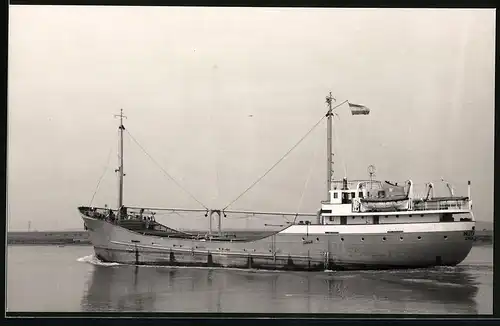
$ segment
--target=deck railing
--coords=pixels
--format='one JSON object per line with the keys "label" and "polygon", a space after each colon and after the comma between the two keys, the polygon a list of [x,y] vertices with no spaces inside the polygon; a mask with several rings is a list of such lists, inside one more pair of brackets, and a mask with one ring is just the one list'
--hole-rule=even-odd
{"label": "deck railing", "polygon": [[[361,203],[356,197],[351,203],[352,212],[368,211],[389,210],[411,210],[415,211],[434,210],[465,210],[469,209],[469,199],[449,199],[438,201],[415,201],[410,205],[413,209],[408,209],[408,205],[398,205],[391,207],[374,207],[369,209]],[[323,204],[328,204],[328,201],[322,201]]]}
{"label": "deck railing", "polygon": [[450,200],[436,201],[428,201],[414,202],[413,209],[417,211],[426,210],[442,210],[455,209],[464,210],[469,208],[469,201],[462,199],[455,200],[449,199]]}

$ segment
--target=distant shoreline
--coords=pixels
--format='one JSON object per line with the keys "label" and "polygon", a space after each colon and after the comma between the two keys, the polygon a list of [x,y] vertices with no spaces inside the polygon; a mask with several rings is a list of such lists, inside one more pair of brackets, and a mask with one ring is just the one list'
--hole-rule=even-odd
{"label": "distant shoreline", "polygon": [[[27,231],[23,232],[8,232],[7,237],[7,244],[10,245],[91,245],[88,232],[86,231],[32,231],[30,232]],[[484,230],[482,231],[476,231],[475,240],[475,245],[493,244],[493,230]]]}

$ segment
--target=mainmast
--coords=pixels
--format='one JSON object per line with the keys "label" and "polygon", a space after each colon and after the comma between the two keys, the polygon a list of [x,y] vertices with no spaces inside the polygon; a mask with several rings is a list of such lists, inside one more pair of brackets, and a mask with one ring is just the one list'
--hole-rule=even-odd
{"label": "mainmast", "polygon": [[[332,100],[336,103],[336,99],[332,97],[331,91],[329,94],[326,98],[326,102],[328,106],[328,111],[326,115],[327,119],[327,201],[331,200],[330,199],[330,193],[332,181],[333,167],[332,139],[333,121],[333,110],[339,107],[345,103],[348,103],[351,110],[352,115],[365,115],[369,114],[370,110],[366,106],[357,104],[350,103],[346,100],[332,107]],[[344,179],[344,185],[347,181],[347,175]]]}
{"label": "mainmast", "polygon": [[328,111],[326,115],[327,117],[327,183],[326,200],[329,201],[330,199],[330,194],[332,178],[333,168],[333,164],[332,141],[332,119],[333,115],[332,106],[332,100],[336,102],[336,99],[332,97],[331,91],[326,98],[326,102],[328,106]]}
{"label": "mainmast", "polygon": [[115,115],[115,117],[119,117],[120,119],[119,132],[120,130],[120,136],[119,159],[119,165],[118,169],[115,170],[115,172],[119,172],[119,180],[118,201],[118,219],[121,219],[123,202],[123,181],[124,177],[123,160],[123,132],[125,128],[124,129],[123,122],[123,118],[127,118],[123,114],[123,109],[120,110],[120,115]]}

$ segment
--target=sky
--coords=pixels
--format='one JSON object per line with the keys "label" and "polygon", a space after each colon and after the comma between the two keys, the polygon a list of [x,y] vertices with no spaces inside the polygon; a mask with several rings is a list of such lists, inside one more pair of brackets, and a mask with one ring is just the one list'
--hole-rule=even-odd
{"label": "sky", "polygon": [[[217,8],[189,7],[9,6],[8,109],[8,230],[45,230],[82,229],[76,207],[89,204],[99,184],[91,205],[117,206],[118,120],[113,116],[123,109],[126,116],[124,142],[125,204],[129,206],[203,208],[165,175],[164,170],[206,207],[223,209],[282,157],[326,113],[325,96],[331,91],[338,104],[345,100],[367,106],[372,111],[366,116],[351,116],[347,105],[339,106],[334,123],[334,178],[368,179],[367,166],[376,166],[376,179],[396,181],[412,180],[420,190],[426,182],[433,181],[438,190],[445,191],[441,178],[453,183],[457,192],[467,196],[467,180],[471,180],[475,219],[482,221],[493,221],[495,10],[480,9]],[[324,119],[298,147],[230,208],[262,211],[317,212],[326,193],[326,123]],[[207,229],[208,219],[199,215],[168,214],[161,217],[174,227]],[[222,227],[249,227],[282,221],[227,216]],[[137,143],[155,160],[150,159]]]}

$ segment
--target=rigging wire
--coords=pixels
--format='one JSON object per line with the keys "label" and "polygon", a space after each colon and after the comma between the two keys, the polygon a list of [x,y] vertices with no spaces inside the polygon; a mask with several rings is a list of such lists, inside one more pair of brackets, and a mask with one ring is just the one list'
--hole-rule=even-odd
{"label": "rigging wire", "polygon": [[180,188],[185,192],[194,200],[204,208],[208,210],[208,208],[200,201],[193,195],[181,185],[167,172],[162,168],[160,164],[157,163],[153,158],[138,142],[131,134],[126,128],[125,130],[127,133],[131,138],[139,147],[160,169],[163,173],[167,176]]}
{"label": "rigging wire", "polygon": [[[342,153],[344,155],[339,155],[342,161],[342,162],[344,169],[344,177],[347,178],[347,169],[345,157],[345,152],[343,152],[343,145],[341,149],[341,144],[340,140],[336,131],[336,128],[332,128],[333,130],[334,141],[334,145],[338,152]],[[333,123],[333,118],[332,120],[332,125]]]}
{"label": "rigging wire", "polygon": [[327,115],[323,115],[321,119],[299,140],[295,145],[280,158],[277,162],[252,184],[244,191],[237,197],[226,206],[222,209],[224,210],[234,203],[235,202],[245,194],[259,182],[278,165],[281,161],[285,159],[287,155],[291,152],[310,134],[323,120],[326,116]]}
{"label": "rigging wire", "polygon": [[98,181],[97,185],[90,201],[89,206],[91,206],[96,194],[103,179],[106,173],[109,169],[110,165],[111,154],[114,146],[111,146],[107,156],[107,163],[105,168],[103,172]]}
{"label": "rigging wire", "polygon": [[[297,208],[296,213],[298,214],[301,207],[306,190],[313,172],[315,166],[316,158],[319,146],[317,145],[314,150],[313,159],[312,159],[307,178],[305,181],[303,189]],[[295,215],[293,222],[295,224],[298,215]]]}

